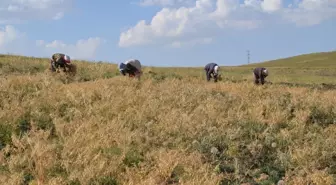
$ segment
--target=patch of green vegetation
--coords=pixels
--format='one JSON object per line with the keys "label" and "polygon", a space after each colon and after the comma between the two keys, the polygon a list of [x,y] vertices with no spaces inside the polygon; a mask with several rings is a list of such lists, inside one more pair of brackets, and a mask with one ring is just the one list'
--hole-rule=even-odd
{"label": "patch of green vegetation", "polygon": [[70,111],[73,106],[71,103],[67,102],[64,102],[62,103],[58,106],[56,110],[57,110],[58,116],[59,116],[65,120],[67,122],[68,122],[72,121],[74,116],[72,112],[70,112]]}
{"label": "patch of green vegetation", "polygon": [[215,168],[215,172],[220,173],[234,173],[235,171],[235,167],[233,165],[227,164],[218,164]]}
{"label": "patch of green vegetation", "polygon": [[111,146],[113,147],[106,148],[102,148],[100,149],[103,154],[108,157],[113,156],[118,156],[122,155],[122,149],[116,146]]}
{"label": "patch of green vegetation", "polygon": [[230,179],[228,178],[223,178],[219,183],[219,185],[239,185],[240,184],[239,181]]}
{"label": "patch of green vegetation", "polygon": [[49,111],[42,111],[45,109],[41,108],[42,112],[33,113],[29,110],[28,110],[22,115],[17,119],[16,124],[15,133],[20,137],[30,131],[32,127],[31,123],[32,121],[35,122],[37,129],[48,131],[50,131],[51,136],[55,136],[55,132],[56,132],[54,123],[48,112]]}
{"label": "patch of green vegetation", "polygon": [[129,167],[138,167],[139,163],[144,161],[144,159],[143,154],[136,149],[132,149],[127,152],[123,161],[123,164]]}
{"label": "patch of green vegetation", "polygon": [[316,106],[314,106],[311,108],[311,112],[307,121],[307,123],[319,124],[319,125],[323,126],[327,126],[331,124],[336,124],[336,112],[334,106],[329,107],[327,110],[321,109],[323,108]]}
{"label": "patch of green vegetation", "polygon": [[78,178],[77,178],[73,180],[69,180],[67,184],[68,185],[81,185],[81,184]]}
{"label": "patch of green vegetation", "polygon": [[259,63],[246,65],[241,65],[244,66],[255,67],[259,66],[270,67],[295,67],[299,68],[304,69],[308,67],[312,67],[316,68],[323,67],[329,68],[331,67],[335,68],[336,66],[335,62],[336,58],[336,51],[332,51],[330,52],[324,52],[316,53],[304,54],[291,57],[283,58],[275,60],[267,61]]}
{"label": "patch of green vegetation", "polygon": [[98,177],[94,178],[89,181],[88,185],[118,185],[118,182],[115,177],[111,176],[104,176],[102,177]]}
{"label": "patch of green vegetation", "polygon": [[110,78],[114,77],[115,75],[113,72],[109,71],[108,71],[103,74],[103,78],[109,79]]}
{"label": "patch of green vegetation", "polygon": [[181,177],[185,171],[183,167],[183,166],[178,164],[178,165],[175,166],[171,173],[170,177],[168,178],[166,183],[168,184],[172,184],[179,183],[179,182],[181,178]]}
{"label": "patch of green vegetation", "polygon": [[8,144],[9,146],[12,142],[11,135],[12,137],[13,127],[12,129],[11,125],[3,123],[0,123],[0,150],[7,146]]}
{"label": "patch of green vegetation", "polygon": [[16,122],[16,127],[15,131],[17,135],[21,137],[23,135],[27,133],[31,130],[30,113],[30,111],[26,111],[23,115],[18,118]]}
{"label": "patch of green vegetation", "polygon": [[23,175],[23,179],[21,185],[29,185],[29,184],[33,179],[34,181],[34,176],[30,173],[24,173]]}
{"label": "patch of green vegetation", "polygon": [[56,163],[53,167],[48,170],[48,176],[52,177],[56,177],[60,176],[62,177],[66,177],[68,176],[68,172],[67,171],[63,165],[59,163]]}
{"label": "patch of green vegetation", "polygon": [[84,68],[80,68],[77,73],[76,75],[78,76],[79,80],[77,81],[82,82],[90,81],[94,79],[92,76],[92,75],[89,70],[90,69]]}
{"label": "patch of green vegetation", "polygon": [[49,116],[51,115],[46,114],[42,114],[38,116],[37,116],[34,118],[32,118],[36,121],[36,125],[38,129],[47,130],[53,129],[55,126],[51,117]]}
{"label": "patch of green vegetation", "polygon": [[167,77],[166,75],[162,74],[154,74],[156,75],[152,75],[151,77],[154,81],[155,82],[160,82],[164,81]]}
{"label": "patch of green vegetation", "polygon": [[10,170],[8,166],[8,165],[3,164],[1,165],[0,166],[0,174],[6,173],[7,174],[11,173],[10,172]]}
{"label": "patch of green vegetation", "polygon": [[[288,149],[277,146],[274,145],[281,142],[281,138],[278,138],[277,133],[283,127],[280,125],[273,128],[265,124],[253,121],[241,121],[233,122],[230,126],[226,128],[227,132],[235,131],[235,135],[229,138],[229,134],[225,133],[209,133],[206,135],[199,138],[199,143],[194,145],[195,148],[204,155],[204,162],[208,162],[214,166],[214,171],[218,173],[237,175],[244,177],[243,179],[251,181],[258,175],[251,173],[255,170],[259,170],[260,172],[268,175],[267,182],[277,183],[285,175],[286,167],[283,162],[278,159],[278,151],[282,149],[284,153]],[[222,184],[229,183],[233,184],[237,183],[233,177],[223,181]]]}
{"label": "patch of green vegetation", "polygon": [[169,74],[168,78],[173,79],[182,80],[183,78],[183,76],[175,73],[170,73],[172,74]]}

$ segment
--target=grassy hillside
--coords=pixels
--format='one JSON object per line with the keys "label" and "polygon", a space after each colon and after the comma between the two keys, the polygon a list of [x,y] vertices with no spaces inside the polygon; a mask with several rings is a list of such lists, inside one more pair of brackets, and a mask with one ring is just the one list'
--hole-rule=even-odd
{"label": "grassy hillside", "polygon": [[[270,78],[274,83],[261,86],[253,85],[250,67],[223,68],[223,81],[216,83],[207,83],[202,68],[145,68],[144,77],[139,81],[120,76],[115,65],[104,63],[90,63],[78,60],[78,75],[73,78],[67,77],[62,74],[52,75],[47,72],[48,59],[41,59],[0,55],[0,184],[101,185],[134,184],[202,184],[206,185],[221,184],[276,184],[282,180],[290,185],[323,184],[336,184],[336,155],[335,151],[336,137],[336,92],[332,86],[322,86],[322,82],[332,83],[335,77],[326,78],[321,82],[318,73],[314,74],[310,85],[292,86],[281,82],[286,82],[290,79],[275,73],[282,74],[280,69],[272,68]],[[303,78],[311,77],[308,72],[304,73],[299,69],[291,68],[298,79],[291,82],[300,84]]]}
{"label": "grassy hillside", "polygon": [[253,67],[259,66],[272,67],[284,67],[289,68],[287,67],[298,68],[335,68],[336,66],[336,51],[332,51],[330,52],[324,52],[308,54],[305,54],[297,56],[269,61],[253,64],[247,65]]}
{"label": "grassy hillside", "polygon": [[[223,81],[234,82],[253,81],[252,70],[256,67],[264,66],[269,69],[270,75],[267,79],[267,81],[277,84],[293,84],[297,86],[328,84],[336,84],[336,52],[326,52],[324,53],[320,53],[310,54],[260,63],[234,67],[221,66],[221,70]],[[50,60],[30,57],[0,55],[0,75],[17,74],[31,74],[40,73],[46,71],[49,66],[49,61]],[[205,76],[203,69],[203,67],[195,68],[170,68],[144,67],[145,74],[143,79],[158,79],[183,78],[204,80]],[[88,81],[103,78],[110,78],[119,75],[116,65],[107,63],[91,63],[83,61],[74,61],[78,66],[79,72],[76,81]]]}
{"label": "grassy hillside", "polygon": [[229,75],[234,76],[239,79],[239,77],[243,78],[247,78],[251,75],[251,71],[256,67],[267,67],[271,73],[267,80],[277,83],[288,83],[307,84],[336,83],[336,51],[332,52],[327,52],[307,54],[292,57],[269,61],[247,65],[243,65],[238,67],[229,68]]}

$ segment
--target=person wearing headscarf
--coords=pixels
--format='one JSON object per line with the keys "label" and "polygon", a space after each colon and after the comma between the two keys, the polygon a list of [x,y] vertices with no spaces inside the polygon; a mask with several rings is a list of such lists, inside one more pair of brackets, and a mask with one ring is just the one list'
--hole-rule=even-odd
{"label": "person wearing headscarf", "polygon": [[219,71],[220,67],[215,63],[208,63],[204,68],[204,69],[206,73],[206,77],[207,81],[211,81],[210,80],[212,77],[213,75],[214,81],[215,82],[219,81],[218,80]]}
{"label": "person wearing headscarf", "polygon": [[254,69],[253,72],[254,76],[254,80],[255,84],[257,84],[261,83],[263,85],[265,83],[265,79],[269,74],[268,75],[268,70],[266,68],[262,67],[258,67]]}
{"label": "person wearing headscarf", "polygon": [[142,74],[141,65],[140,61],[136,59],[132,59],[121,63],[119,63],[118,67],[121,74],[124,76],[127,74],[130,76],[128,77],[136,77],[140,78],[141,74]]}
{"label": "person wearing headscarf", "polygon": [[63,68],[63,71],[66,72],[66,67],[71,64],[71,60],[69,56],[65,54],[61,53],[56,53],[52,55],[50,61],[50,65],[51,71],[55,72],[59,72],[59,68]]}

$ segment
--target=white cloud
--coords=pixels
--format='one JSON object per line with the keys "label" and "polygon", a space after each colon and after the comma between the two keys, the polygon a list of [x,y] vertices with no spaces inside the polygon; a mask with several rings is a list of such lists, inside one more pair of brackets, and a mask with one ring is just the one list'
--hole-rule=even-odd
{"label": "white cloud", "polygon": [[209,44],[213,42],[213,39],[209,37],[207,38],[196,38],[196,39],[183,42],[184,41],[173,41],[171,44],[172,47],[175,48],[189,47],[192,46],[199,44]]}
{"label": "white cloud", "polygon": [[239,4],[238,0],[217,0],[216,5],[216,9],[213,13],[209,13],[220,17],[224,19],[232,12],[236,9],[237,9]]}
{"label": "white cloud", "polygon": [[45,45],[45,41],[43,40],[36,40],[36,45],[39,46],[44,46]]}
{"label": "white cloud", "polygon": [[74,44],[67,44],[62,41],[56,40],[55,40],[49,43],[44,42],[46,41],[40,40],[36,41],[36,45],[46,53],[50,55],[53,53],[58,52],[65,53],[72,57],[74,59],[94,59],[96,56],[97,51],[102,44],[106,42],[105,40],[98,37],[94,37],[96,38],[91,38],[79,40]]}
{"label": "white cloud", "polygon": [[71,9],[71,6],[74,0],[0,0],[0,23],[15,23],[29,20],[34,19],[52,19],[57,20],[63,17],[65,12]]}
{"label": "white cloud", "polygon": [[244,4],[242,6],[250,7],[251,8],[255,10],[259,10],[260,12],[261,8],[261,5],[262,1],[256,0],[244,0]]}
{"label": "white cloud", "polygon": [[82,39],[73,44],[66,43],[63,41],[56,40],[49,42],[43,40],[39,40],[33,41],[29,40],[26,34],[21,32],[10,25],[2,27],[0,25],[0,53],[9,53],[26,55],[30,56],[34,53],[36,53],[36,56],[43,56],[41,57],[49,56],[56,52],[62,52],[67,54],[74,59],[85,59],[90,60],[95,58],[97,52],[102,45],[106,42],[104,39],[97,37],[93,37],[86,39]]}
{"label": "white cloud", "polygon": [[0,26],[0,52],[3,53],[20,54],[22,53],[26,54],[30,53],[30,52],[34,46],[35,45],[27,45],[28,41],[26,33],[20,31],[11,25],[7,25],[3,26]]}
{"label": "white cloud", "polygon": [[64,12],[60,12],[56,14],[53,18],[54,20],[58,20],[62,18],[63,18],[64,14]]}
{"label": "white cloud", "polygon": [[298,3],[294,3],[294,8],[293,6],[288,8],[284,10],[283,15],[284,19],[293,23],[300,26],[309,26],[318,24],[324,21],[325,20],[336,18],[336,0],[302,0],[302,1]]}
{"label": "white cloud", "polygon": [[[144,20],[139,21],[136,26],[122,33],[120,38],[119,45],[123,47],[142,44],[149,44],[153,38],[168,37],[174,38],[175,37],[179,37],[186,33],[190,33],[194,32],[193,24],[197,24],[197,20],[203,20],[208,18],[206,16],[202,17],[203,13],[202,12],[207,8],[199,3],[198,7],[188,8],[185,7],[169,9],[170,8],[164,8],[154,16],[148,25]],[[189,21],[193,19],[195,21]]]}
{"label": "white cloud", "polygon": [[23,10],[23,7],[21,7],[14,5],[9,5],[7,9],[9,12],[18,12]]}
{"label": "white cloud", "polygon": [[[38,40],[34,41],[29,39],[27,35],[14,28],[11,24],[24,22],[30,20],[46,19],[53,20],[58,20],[62,18],[69,9],[71,9],[71,5],[74,0],[0,0],[0,53],[9,53],[27,55],[32,55],[33,53],[37,56],[48,56],[55,52],[62,52],[66,53],[75,59],[93,59],[100,47],[105,41],[104,39],[97,37],[79,40],[74,43],[65,43],[64,41],[56,40],[48,42],[44,40]],[[1,26],[2,23],[5,26]]]}
{"label": "white cloud", "polygon": [[[171,0],[165,1],[153,0],[142,1],[142,4],[151,5],[159,4],[164,7],[148,22],[141,20],[133,27],[131,27],[120,34],[119,47],[128,47],[149,44],[160,44],[168,42],[172,46],[179,46],[180,40],[185,40],[182,42],[188,42],[198,38],[204,38],[209,37],[209,30],[212,34],[216,29],[218,33],[222,29],[227,29],[232,28],[237,29],[256,29],[264,23],[280,23],[281,20],[300,25],[311,25],[318,24],[326,20],[336,17],[336,0],[300,0],[302,1],[293,0],[291,6],[285,7],[282,0],[246,0],[242,3],[238,0],[194,0],[191,6],[186,5],[178,7],[169,8],[178,2]],[[185,41],[186,37],[190,40]]]}
{"label": "white cloud", "polygon": [[0,49],[3,49],[8,45],[26,35],[22,33],[17,30],[12,26],[10,25],[8,25],[4,27],[0,27]]}
{"label": "white cloud", "polygon": [[261,5],[264,11],[265,10],[267,12],[274,12],[280,10],[282,7],[282,0],[264,0],[261,4]]}

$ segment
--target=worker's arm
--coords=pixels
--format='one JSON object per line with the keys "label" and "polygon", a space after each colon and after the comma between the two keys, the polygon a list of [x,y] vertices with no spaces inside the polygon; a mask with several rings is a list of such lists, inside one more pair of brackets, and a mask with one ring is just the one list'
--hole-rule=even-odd
{"label": "worker's arm", "polygon": [[259,77],[262,85],[263,84],[264,84],[265,81],[264,80],[265,77],[263,73],[263,69],[261,69],[257,72],[259,73]]}

